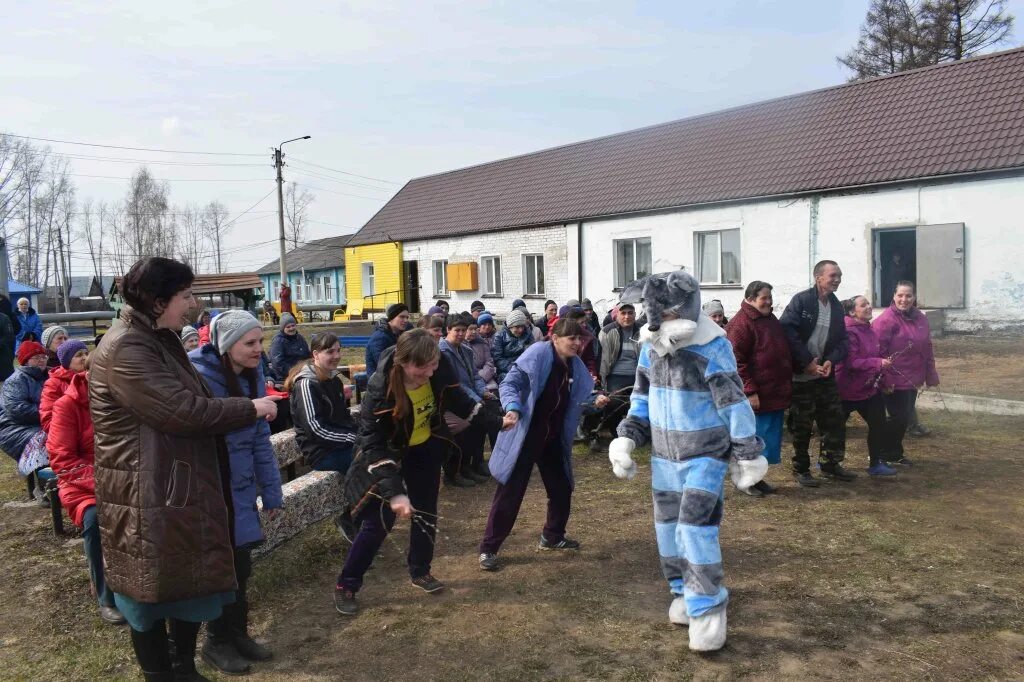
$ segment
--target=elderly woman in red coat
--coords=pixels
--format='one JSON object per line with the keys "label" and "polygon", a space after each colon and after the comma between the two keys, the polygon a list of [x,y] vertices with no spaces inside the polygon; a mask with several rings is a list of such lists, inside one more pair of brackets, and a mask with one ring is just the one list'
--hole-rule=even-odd
{"label": "elderly woman in red coat", "polygon": [[59,498],[74,524],[81,529],[91,579],[99,604],[99,616],[111,624],[122,624],[126,621],[115,606],[113,594],[105,584],[99,526],[97,518],[94,473],[94,429],[89,410],[88,378],[85,372],[72,374],[70,386],[53,405],[47,441],[51,467],[57,477]]}
{"label": "elderly woman in red coat", "polygon": [[[765,442],[764,455],[770,464],[780,464],[783,418],[784,412],[789,407],[792,394],[792,372],[791,357],[785,335],[778,319],[773,313],[772,285],[762,281],[753,281],[747,286],[740,310],[727,324],[726,333],[733,347],[739,375],[743,382],[744,391],[755,413],[756,432]],[[774,488],[763,480],[744,491],[753,496],[761,496],[775,492]]]}

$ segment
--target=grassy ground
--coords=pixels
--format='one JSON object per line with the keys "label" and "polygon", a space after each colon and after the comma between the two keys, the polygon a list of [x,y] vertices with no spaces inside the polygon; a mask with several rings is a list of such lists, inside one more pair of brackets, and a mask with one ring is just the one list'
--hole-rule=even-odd
{"label": "grassy ground", "polygon": [[[433,571],[450,589],[433,597],[411,587],[404,567],[405,525],[385,545],[360,597],[364,612],[350,620],[334,612],[330,595],[345,548],[328,522],[313,527],[257,565],[252,587],[254,630],[271,643],[278,656],[249,677],[254,680],[417,679],[574,679],[655,680],[703,679],[1019,679],[1024,677],[1024,510],[1020,503],[1024,464],[1018,419],[929,413],[934,437],[910,442],[910,455],[920,464],[893,481],[866,480],[808,490],[797,488],[779,466],[769,476],[782,489],[777,496],[759,501],[729,490],[722,535],[727,584],[731,591],[729,645],[720,653],[700,657],[686,650],[686,631],[667,623],[669,597],[659,571],[651,521],[648,466],[630,483],[613,479],[604,456],[577,455],[577,486],[570,532],[584,544],[580,553],[554,556],[534,550],[543,515],[544,490],[535,476],[516,531],[501,552],[506,567],[494,575],[478,571],[476,551],[493,487],[442,491],[442,530]],[[52,538],[44,509],[1,507],[0,520],[0,670],[2,679],[135,679],[126,631],[101,624],[95,613],[80,544]],[[0,464],[0,501],[20,499],[24,493],[5,457]],[[849,458],[852,468],[865,468],[864,427],[851,421]]]}
{"label": "grassy ground", "polygon": [[947,392],[1017,400],[1024,399],[1024,337],[950,336],[934,340],[937,369],[941,377],[942,390]]}

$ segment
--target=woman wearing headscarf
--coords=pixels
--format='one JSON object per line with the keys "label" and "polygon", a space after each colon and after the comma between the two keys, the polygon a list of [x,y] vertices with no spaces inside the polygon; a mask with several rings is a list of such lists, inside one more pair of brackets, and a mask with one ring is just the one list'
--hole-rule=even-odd
{"label": "woman wearing headscarf", "polygon": [[[272,399],[240,397],[214,398],[188,359],[179,336],[194,301],[191,290],[194,275],[189,265],[153,256],[134,263],[119,285],[126,305],[92,358],[89,381],[91,413],[95,430],[95,478],[106,579],[118,608],[130,624],[133,649],[144,675],[150,680],[198,679],[195,665],[196,636],[202,622],[220,618],[224,604],[234,602],[237,585],[234,564],[230,464],[223,435],[277,415]],[[168,635],[176,644],[173,666]]]}
{"label": "woman wearing headscarf", "polygon": [[15,351],[20,343],[27,339],[38,341],[41,339],[43,329],[41,321],[37,313],[30,305],[30,301],[26,298],[22,297],[17,301],[17,310],[16,314],[18,323]]}

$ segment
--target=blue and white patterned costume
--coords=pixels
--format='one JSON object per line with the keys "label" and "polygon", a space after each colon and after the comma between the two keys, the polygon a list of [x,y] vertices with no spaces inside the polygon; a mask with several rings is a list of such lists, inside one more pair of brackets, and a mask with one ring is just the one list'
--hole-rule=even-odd
{"label": "blue and white patterned costume", "polygon": [[[677,599],[669,613],[673,622],[690,624],[690,647],[697,650],[714,650],[724,645],[728,592],[723,583],[723,569],[719,541],[719,528],[723,511],[723,484],[731,463],[739,487],[755,484],[768,468],[761,453],[765,444],[756,434],[755,418],[739,378],[732,348],[722,329],[700,312],[692,312],[696,319],[659,320],[643,330],[641,351],[629,413],[618,428],[618,438],[608,453],[619,476],[628,476],[635,467],[628,456],[633,447],[650,443],[655,529],[663,573]],[[694,307],[691,300],[664,309],[678,314]],[[689,299],[700,299],[698,285],[694,281]]]}

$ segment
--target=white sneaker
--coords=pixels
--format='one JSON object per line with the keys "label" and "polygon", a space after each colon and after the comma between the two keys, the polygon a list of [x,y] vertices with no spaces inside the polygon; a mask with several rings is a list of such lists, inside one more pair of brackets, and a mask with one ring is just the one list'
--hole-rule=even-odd
{"label": "white sneaker", "polygon": [[725,645],[727,624],[726,609],[722,608],[721,610],[690,619],[689,630],[689,648],[694,651],[715,651],[720,649]]}
{"label": "white sneaker", "polygon": [[686,606],[684,597],[680,596],[676,596],[670,605],[668,613],[670,622],[677,625],[685,626],[689,624],[689,618],[686,611]]}

